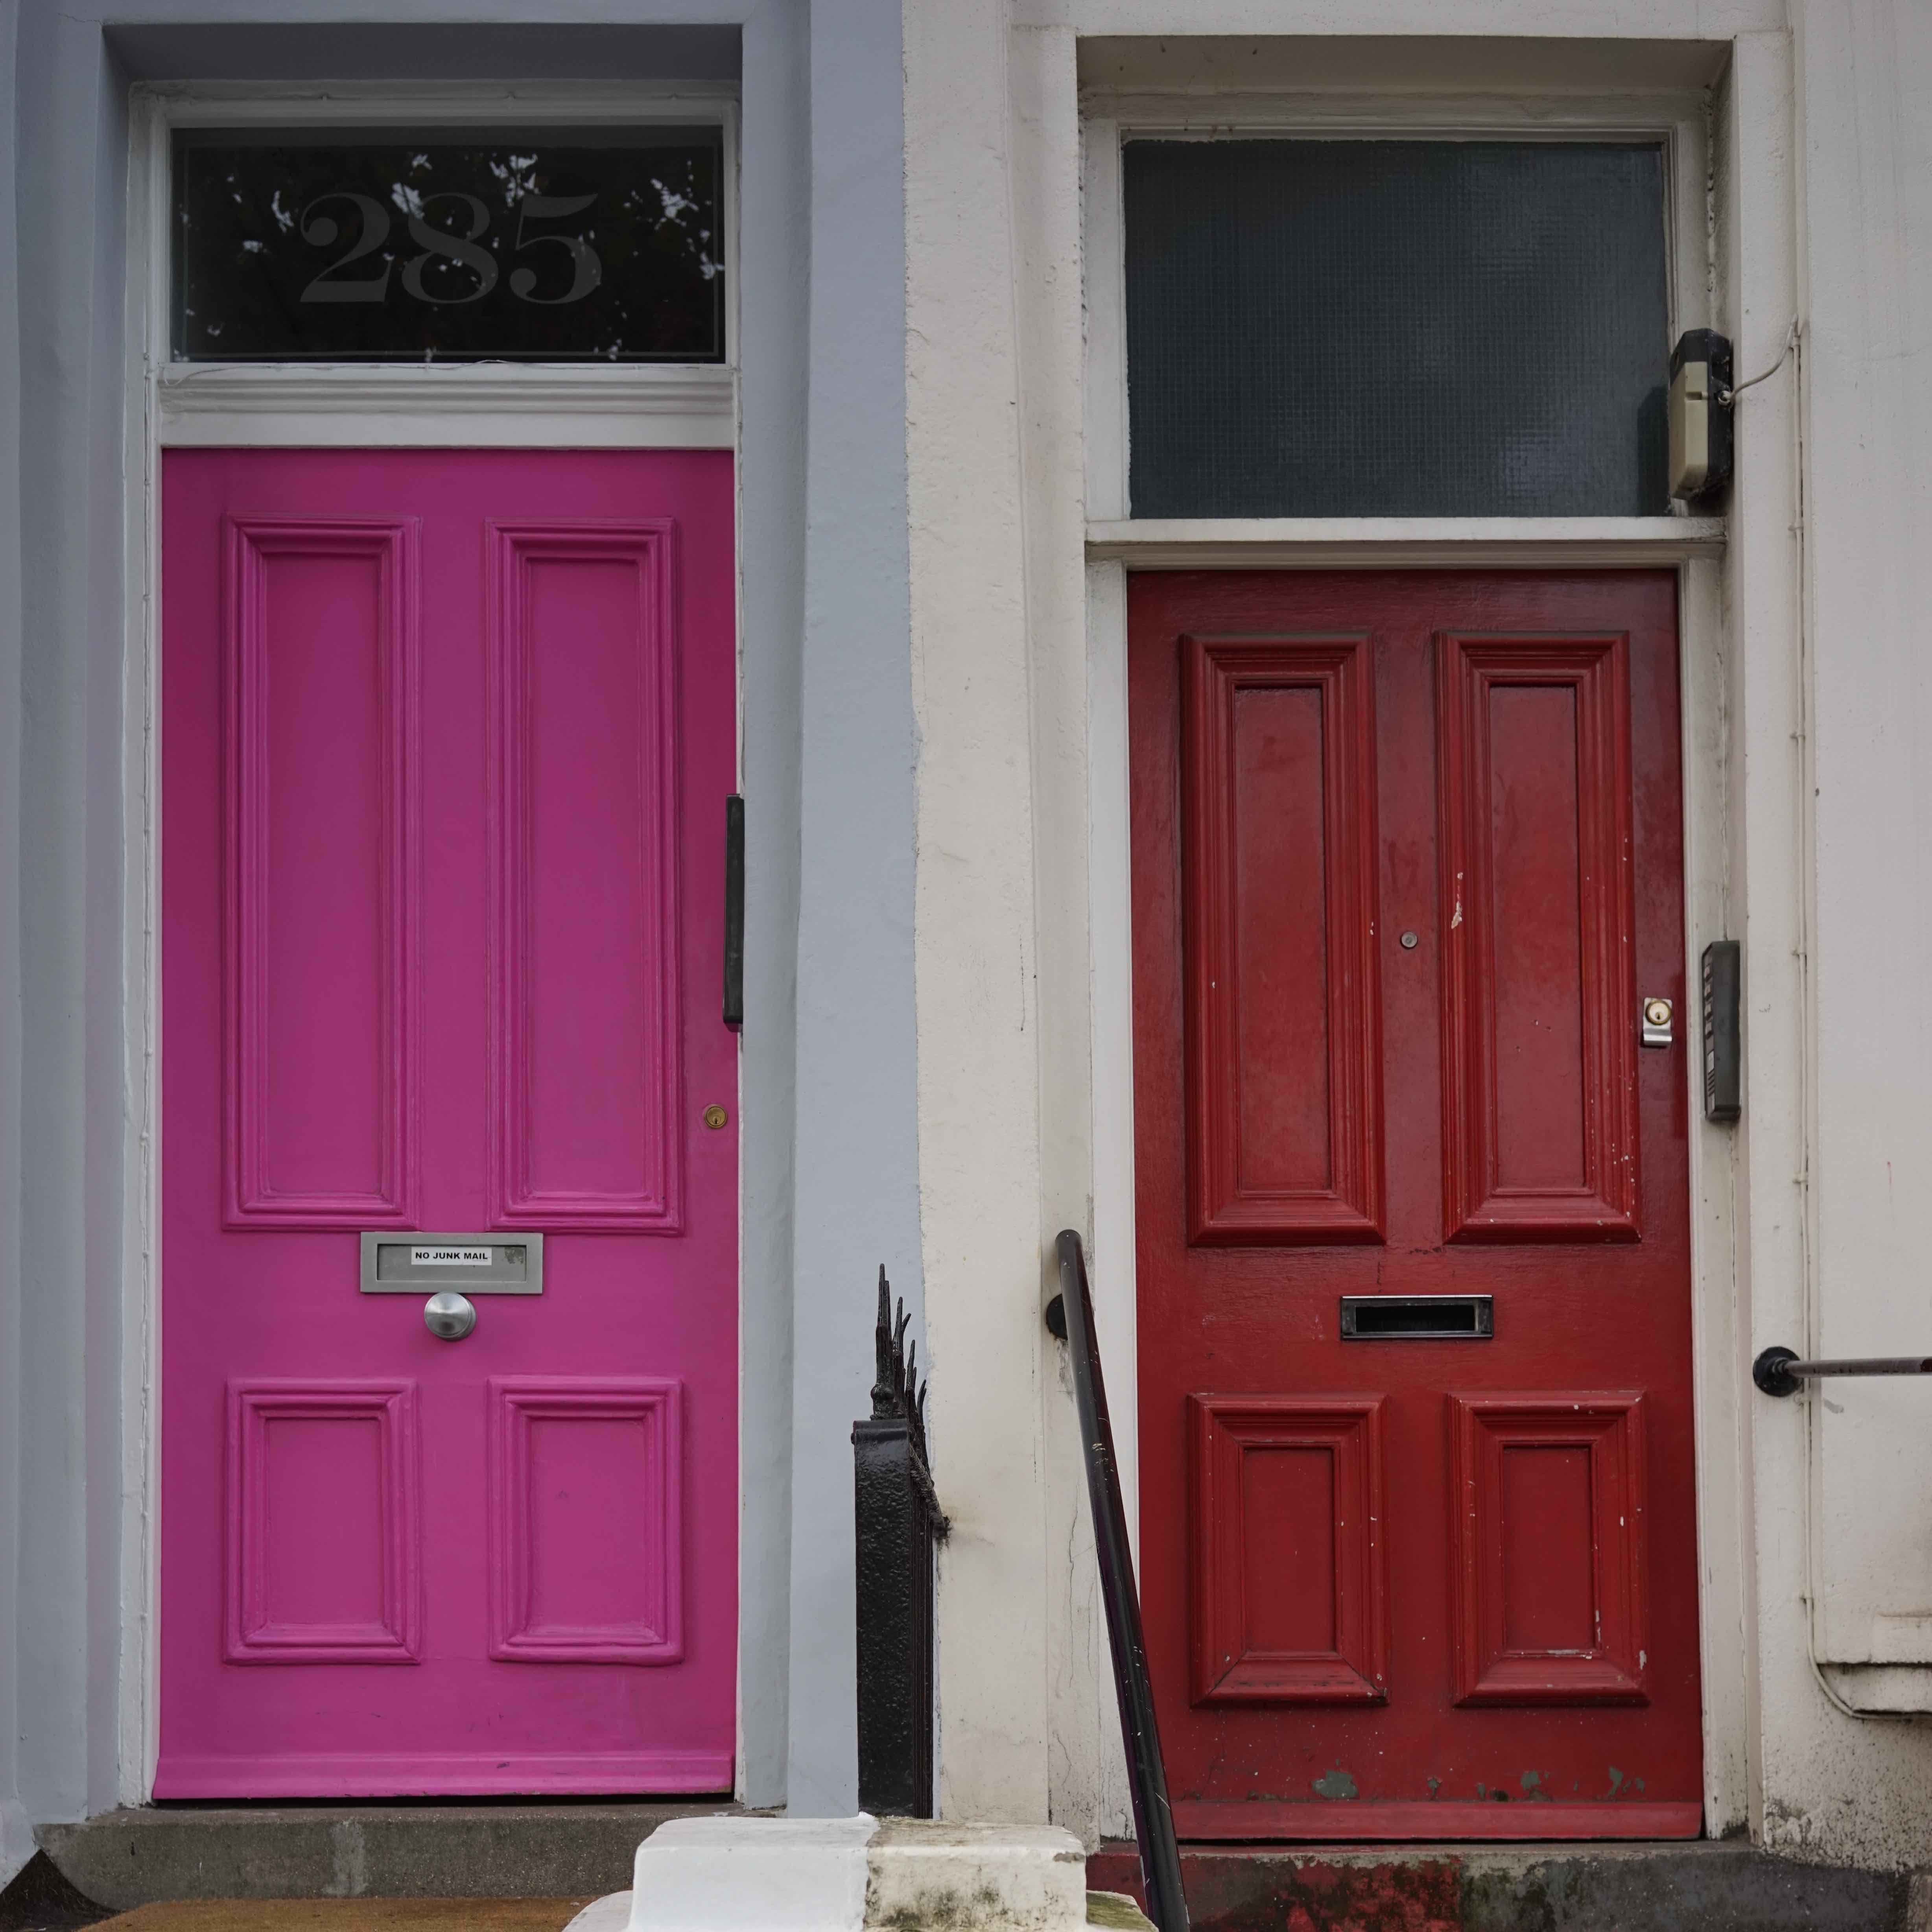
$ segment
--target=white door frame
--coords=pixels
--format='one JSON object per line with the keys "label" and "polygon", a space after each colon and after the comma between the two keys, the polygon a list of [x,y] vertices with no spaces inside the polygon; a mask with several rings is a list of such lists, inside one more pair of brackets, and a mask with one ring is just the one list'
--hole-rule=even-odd
{"label": "white door frame", "polygon": [[[1136,1391],[1130,895],[1126,681],[1126,572],[1138,568],[1676,567],[1679,579],[1684,824],[1686,986],[1698,985],[1701,948],[1713,938],[1742,935],[1742,882],[1732,866],[1739,798],[1730,758],[1740,556],[1730,518],[1132,520],[1129,512],[1120,147],[1124,135],[1478,138],[1656,140],[1666,149],[1672,328],[1728,327],[1790,286],[1790,236],[1776,226],[1783,212],[1778,90],[1787,55],[1735,62],[1721,88],[1722,124],[1714,125],[1712,98],[1681,84],[1616,93],[1531,92],[1510,82],[1498,50],[1497,86],[1448,95],[1375,91],[1373,81],[1319,94],[1088,92],[1082,104],[1086,352],[1083,405],[1087,500],[1087,804],[1091,952],[1085,965],[1091,1049],[1090,1139],[1097,1320],[1113,1388]],[[1714,1837],[1745,1823],[1750,1808],[1750,1513],[1740,1351],[1749,1328],[1733,1131],[1701,1121],[1693,1080],[1690,1199],[1706,1829]],[[1772,555],[1768,527],[1789,484],[1790,448],[1772,441],[1760,479],[1741,478],[1734,513],[1753,489],[1762,504],[1750,554],[1762,609],[1774,613],[1790,596],[1789,562]],[[1131,1523],[1137,1515],[1137,1398],[1114,1403],[1117,1455]],[[1478,66],[1485,44],[1472,35],[1463,44]],[[1739,197],[1737,177],[1748,172],[1756,192]]]}
{"label": "white door frame", "polygon": [[[158,485],[161,451],[175,446],[737,448],[738,436],[737,88],[722,84],[304,82],[298,85],[170,84],[134,89],[130,111],[125,338],[124,828],[127,1045],[124,1225],[121,1576],[122,1636],[118,1672],[118,1789],[124,1804],[150,1800],[158,1748],[161,1234],[160,679]],[[721,364],[182,363],[170,358],[172,134],[187,126],[608,125],[665,122],[716,124],[722,129],[726,358]],[[736,643],[739,718],[735,764],[742,770],[742,621]],[[743,548],[734,530],[741,611]],[[736,1763],[744,1775],[742,1708]]]}

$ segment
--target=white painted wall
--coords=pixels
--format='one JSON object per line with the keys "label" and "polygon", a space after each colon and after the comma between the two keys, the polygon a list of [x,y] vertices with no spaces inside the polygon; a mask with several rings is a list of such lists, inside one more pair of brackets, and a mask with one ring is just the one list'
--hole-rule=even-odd
{"label": "white painted wall", "polygon": [[939,1783],[943,1816],[962,1820],[1045,1821],[1048,1787],[1044,1482],[1041,1424],[1041,1139],[1031,728],[1014,306],[1016,259],[1009,155],[1005,0],[956,0],[904,9],[906,121],[921,131],[906,147],[907,416],[914,700],[918,734],[915,952],[918,1011],[920,1203],[933,1382],[932,1443],[952,1533],[942,1553],[938,1617]]}
{"label": "white painted wall", "polygon": [[[1932,934],[1932,560],[1925,552],[1932,523],[1932,10],[1892,0],[1841,0],[1801,12],[1800,152],[1804,205],[1808,494],[1817,906],[1812,992],[1816,1031],[1815,1342],[1830,1354],[1932,1349],[1932,1260],[1927,1255],[1924,1208],[1932,1185],[1932,1007],[1924,997]],[[1864,1669],[1840,1681],[1854,1698],[1932,1710],[1932,1524],[1912,1500],[1932,1498],[1932,1414],[1918,1384],[1890,1382],[1832,1388],[1814,1415],[1822,1483],[1818,1529],[1820,1655]],[[1888,1498],[1890,1508],[1859,1508],[1866,1496]]]}
{"label": "white painted wall", "polygon": [[[1780,0],[906,0],[909,424],[918,788],[921,1186],[937,1381],[950,1470],[970,1467],[975,1540],[947,1561],[940,1600],[948,1806],[977,1816],[998,1768],[1004,1816],[1038,1805],[1088,1837],[1126,1822],[1108,1768],[1114,1732],[1081,1503],[1058,1465],[1072,1446],[1048,1344],[1022,1332],[1045,1237],[1122,1195],[1121,1068],[1086,1046],[1126,991],[1116,962],[1119,856],[1101,836],[1119,697],[1088,650],[1118,595],[1118,566],[1094,566],[1081,611],[1082,398],[1074,336],[1106,324],[1078,285],[1078,147],[1067,82],[1078,36],[1103,35],[1121,79],[1159,74],[1208,92],[1258,67],[1331,86],[1378,58],[1396,92],[1514,82],[1574,92],[1696,71],[1729,64],[1712,99],[1714,319],[1736,338],[1741,375],[1771,364],[1800,316],[1805,356],[1743,398],[1728,551],[1687,578],[1687,618],[1702,653],[1689,670],[1693,946],[1728,932],[1747,948],[1747,1119],[1736,1131],[1699,1131],[1700,1502],[1710,1820],[1801,1857],[1895,1865],[1932,1861],[1932,1725],[1854,1715],[1813,1661],[1813,1596],[1826,1655],[1868,1657],[1874,1610],[1918,1613],[1888,1630],[1896,1658],[1932,1663],[1932,1394],[1901,1384],[1868,1412],[1772,1402],[1749,1388],[1750,1358],[1768,1342],[1932,1351],[1932,1300],[1918,1229],[1932,1190],[1931,1068],[1918,960],[1932,920],[1932,816],[1921,795],[1932,716],[1923,614],[1932,604],[1924,451],[1932,442],[1932,16],[1919,0],[1799,0],[1794,35]],[[1023,1708],[1036,1663],[1026,1597],[1045,1606],[1046,1690]]]}
{"label": "white painted wall", "polygon": [[[1827,1354],[1922,1352],[1932,1339],[1932,1289],[1923,1222],[1932,1187],[1932,1028],[1927,1025],[1922,951],[1932,936],[1932,680],[1925,652],[1926,611],[1932,596],[1932,491],[1924,454],[1932,430],[1932,14],[1915,0],[1804,0],[1796,6],[1798,224],[1802,280],[1808,837],[1814,890],[1805,943],[1804,1112],[1811,1136],[1792,1206],[1804,1218],[1803,1292],[1788,1346]],[[1798,1526],[1812,1645],[1826,1695],[1869,1712],[1932,1712],[1932,1417],[1918,1383],[1838,1382],[1761,1425],[1783,1466],[1809,1450],[1808,1510]],[[1932,1725],[1832,1716],[1808,1728],[1767,1719],[1767,1835],[1849,1844],[1874,1858],[1925,1850]]]}

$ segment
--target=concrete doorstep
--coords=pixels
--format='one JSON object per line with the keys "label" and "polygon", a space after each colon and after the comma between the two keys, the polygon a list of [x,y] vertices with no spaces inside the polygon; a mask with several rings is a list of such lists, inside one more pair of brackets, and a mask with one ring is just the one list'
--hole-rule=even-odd
{"label": "concrete doorstep", "polygon": [[42,1826],[38,1834],[43,1850],[66,1880],[89,1900],[124,1912],[149,1903],[214,1898],[592,1899],[624,1883],[639,1844],[666,1822],[735,1809],[716,1800],[709,1802],[164,1806],[116,1810],[81,1823]]}
{"label": "concrete doorstep", "polygon": [[[634,1851],[632,1888],[597,1898],[170,1898],[106,1918],[42,1858],[40,1895],[56,1912],[44,1918],[44,1932],[67,1932],[93,1922],[133,1932],[1083,1932],[1090,1922],[1116,1932],[1153,1932],[1132,1900],[1088,1898],[1080,1844],[1060,1830],[877,1820],[863,1815],[834,1821],[728,1816],[680,1818],[658,1824]],[[32,1912],[0,1919],[0,1932],[41,1932]]]}
{"label": "concrete doorstep", "polygon": [[[476,1895],[569,1862],[557,1845],[540,1857],[521,1832],[523,1807],[495,1812],[500,1839],[458,1876],[442,1826],[461,1844],[489,1808],[425,1808],[416,1828],[444,1848],[440,1862],[413,1865],[379,1819],[353,1841],[377,1855],[332,1866],[335,1897],[274,1895],[292,1874],[315,1876],[314,1861],[238,1857],[240,1825],[174,1840],[166,1857],[126,1856],[160,1813],[117,1826],[119,1856],[76,1859],[123,1890],[159,1886],[166,1893],[116,1918],[40,1856],[0,1900],[0,1932],[72,1932],[98,1922],[130,1932],[1152,1932],[1131,1898],[1139,1878],[1132,1844],[1110,1844],[1088,1858],[1070,1834],[1054,1829],[879,1821],[666,1814],[664,1808],[555,1807],[554,1832],[617,1882],[628,1868],[628,1890],[532,1887],[520,1896]],[[1932,1932],[1932,1878],[1803,1864],[1734,1840],[1721,1843],[1322,1846],[1191,1846],[1182,1857],[1195,1932]],[[437,1897],[377,1895],[402,1882],[419,1892],[426,1877],[454,1878]],[[336,1833],[343,1816],[311,1818],[302,1842]],[[201,1862],[185,1849],[196,1843],[224,1852]],[[256,1895],[210,1897],[235,1882]]]}
{"label": "concrete doorstep", "polygon": [[[1924,1877],[1797,1863],[1736,1840],[1713,1842],[1326,1846],[1195,1845],[1183,1848],[1181,1863],[1193,1932],[1932,1932],[1932,1886]],[[1106,1844],[1088,1861],[1089,1883],[1138,1894],[1138,1858],[1131,1842]]]}
{"label": "concrete doorstep", "polygon": [[1088,1920],[1084,1851],[1072,1834],[1058,1828],[962,1825],[874,1818],[863,1814],[848,1820],[730,1817],[683,1820],[663,1826],[638,1849],[632,1890],[599,1900],[573,1921],[569,1932],[1082,1932]]}

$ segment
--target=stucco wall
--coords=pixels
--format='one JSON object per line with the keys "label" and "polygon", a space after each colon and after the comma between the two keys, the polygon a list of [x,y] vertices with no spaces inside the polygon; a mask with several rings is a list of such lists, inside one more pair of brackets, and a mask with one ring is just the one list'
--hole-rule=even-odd
{"label": "stucco wall", "polygon": [[[1809,1407],[1758,1397],[1746,1377],[1757,1348],[1805,1334],[1815,1304],[1844,1348],[1932,1347],[1917,1210],[1932,1190],[1923,978],[1926,683],[1928,230],[1932,20],[1915,0],[1802,0],[1793,34],[1780,0],[1013,0],[964,7],[907,0],[909,434],[919,785],[922,1186],[934,1327],[942,1363],[970,1351],[972,1384],[934,1389],[943,1441],[998,1444],[1013,1492],[1045,1493],[1046,1537],[1010,1502],[988,1546],[949,1556],[942,1598],[942,1740],[956,1768],[948,1802],[1029,1816],[1042,1798],[1013,1680],[1036,1668],[1028,1624],[968,1648],[988,1580],[1047,1603],[1048,1810],[1085,1834],[1125,1824],[1105,1779],[1112,1720],[1096,1658],[1081,1506],[1034,1459],[1061,1454],[1050,1343],[1024,1337],[1026,1248],[1110,1186],[1108,1124],[1080,1117],[1082,1092],[1121,1091],[1115,1074],[1069,1050],[1106,979],[1088,909],[1107,897],[1079,785],[1061,783],[1106,681],[1083,647],[1065,585],[1077,567],[1082,400],[1064,340],[1082,321],[1064,206],[1078,167],[1065,90],[1078,35],[1147,36],[1138,68],[1187,57],[1178,34],[1272,39],[1291,71],[1294,36],[1468,36],[1468,56],[1418,43],[1403,86],[1474,85],[1486,63],[1477,37],[1528,36],[1507,58],[1563,86],[1566,38],[1594,72],[1670,73],[1669,42],[1729,46],[1730,70],[1712,95],[1716,320],[1736,339],[1742,376],[1774,362],[1796,315],[1805,353],[1742,400],[1729,555],[1700,616],[1693,748],[1716,763],[1708,848],[1694,885],[1699,941],[1727,931],[1747,944],[1747,1118],[1738,1131],[1702,1136],[1700,1378],[1726,1396],[1704,1415],[1700,1511],[1714,1820],[1802,1857],[1903,1866],[1932,1859],[1932,1723],[1854,1716],[1830,1699],[1813,1660],[1811,1605],[1833,1546],[1925,1618],[1932,1418],[1916,1384],[1892,1391],[1866,1460],[1814,1492]],[[982,283],[1011,262],[1010,308]]]}
{"label": "stucco wall", "polygon": [[801,746],[796,1214],[790,1808],[810,1816],[842,1816],[856,1809],[850,1421],[869,1412],[876,1269],[883,1262],[923,1339],[914,1070],[911,670],[908,660],[900,19],[892,0],[814,0],[810,48],[812,137],[811,364]]}
{"label": "stucco wall", "polygon": [[[1784,1178],[1803,1245],[1800,1294],[1778,1308],[1793,1348],[1828,1354],[1920,1352],[1932,1332],[1923,1222],[1932,1179],[1925,1096],[1932,1078],[1923,956],[1932,928],[1932,800],[1926,771],[1932,707],[1924,616],[1932,596],[1932,490],[1924,461],[1932,422],[1932,18],[1917,0],[1802,0],[1796,6],[1795,138],[1803,421],[1801,854],[1812,881],[1797,952],[1802,1022],[1797,1104],[1808,1135],[1787,1175],[1767,1163],[1753,1184],[1767,1204]],[[1784,1561],[1775,1576],[1761,1568],[1765,1836],[1812,1855],[1922,1864],[1932,1850],[1932,1717],[1846,1716],[1840,1701],[1873,1712],[1932,1711],[1932,1406],[1915,1382],[1826,1384],[1814,1400],[1760,1406],[1759,1513]],[[1756,1343],[1786,1341],[1766,1323]]]}
{"label": "stucco wall", "polygon": [[914,687],[920,734],[916,962],[921,1209],[933,1364],[932,1436],[952,1534],[942,1554],[938,1614],[939,1785],[942,1816],[964,1820],[1045,1820],[1048,1799],[1044,1478],[1039,1390],[1042,1247],[1032,742],[1020,467],[1004,0],[907,6],[907,400]]}
{"label": "stucco wall", "polygon": [[[742,70],[743,788],[748,802],[747,1013],[743,1052],[742,1781],[752,1802],[782,1802],[788,1781],[816,1809],[851,1808],[850,1426],[870,1384],[871,1271],[884,1258],[914,1310],[920,1305],[912,1102],[910,696],[904,641],[898,10],[873,0],[386,0],[380,23],[346,25],[330,0],[131,0],[119,6],[4,0],[0,54],[20,53],[0,114],[18,116],[17,137],[0,140],[0,263],[10,270],[19,208],[20,352],[0,356],[0,410],[20,402],[20,460],[0,479],[0,755],[8,791],[0,872],[0,1874],[22,1855],[15,1822],[76,1818],[145,1792],[149,1534],[140,1424],[152,1418],[146,1337],[128,1328],[140,1268],[143,936],[127,888],[128,830],[140,824],[139,692],[123,690],[124,101],[131,81],[150,80],[716,78]],[[11,349],[14,282],[0,280],[0,349]]]}

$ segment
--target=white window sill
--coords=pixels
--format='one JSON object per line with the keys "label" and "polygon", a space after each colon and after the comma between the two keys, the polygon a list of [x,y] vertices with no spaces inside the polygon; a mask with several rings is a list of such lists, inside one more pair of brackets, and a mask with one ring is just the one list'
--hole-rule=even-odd
{"label": "white window sill", "polygon": [[500,443],[580,446],[730,448],[735,432],[735,372],[726,364],[422,363],[387,364],[171,364],[156,371],[154,383],[159,438],[168,444],[454,445]]}
{"label": "white window sill", "polygon": [[1666,516],[1625,518],[1332,518],[1121,520],[1089,523],[1085,548],[1089,561],[1118,560],[1138,568],[1375,567],[1644,567],[1722,554],[1727,537],[1722,517]]}

